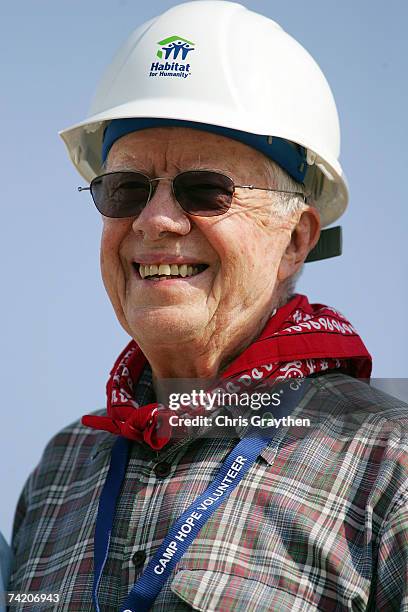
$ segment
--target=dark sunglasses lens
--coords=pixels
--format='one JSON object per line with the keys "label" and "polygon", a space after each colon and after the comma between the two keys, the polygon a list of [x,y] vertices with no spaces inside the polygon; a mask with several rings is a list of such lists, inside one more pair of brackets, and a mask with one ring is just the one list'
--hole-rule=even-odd
{"label": "dark sunglasses lens", "polygon": [[228,211],[231,205],[234,189],[234,184],[231,178],[219,173],[208,171],[188,171],[177,176],[174,180],[173,184],[174,194],[183,209],[188,213],[194,215],[207,217],[220,215]]}
{"label": "dark sunglasses lens", "polygon": [[150,187],[148,179],[144,175],[134,172],[113,172],[95,178],[91,183],[90,189],[94,201],[100,213],[106,217],[117,218],[122,218],[131,217],[139,215],[148,201],[150,192]]}

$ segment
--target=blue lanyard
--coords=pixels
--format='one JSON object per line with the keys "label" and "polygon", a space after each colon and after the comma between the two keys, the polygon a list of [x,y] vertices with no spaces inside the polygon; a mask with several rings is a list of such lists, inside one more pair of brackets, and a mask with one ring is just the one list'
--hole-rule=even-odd
{"label": "blue lanyard", "polygon": [[[234,490],[256,460],[263,448],[269,444],[278,430],[262,434],[262,429],[257,428],[257,433],[252,432],[235,446],[222,465],[212,483],[189,507],[176,521],[140,577],[133,586],[120,610],[124,612],[147,612],[151,606],[176,565],[208,519]],[[127,467],[130,447],[130,441],[120,436],[113,446],[108,474],[101,494],[95,530],[93,599],[96,611],[100,612],[98,597],[98,590],[103,570],[107,559],[117,500]],[[295,390],[285,389],[279,408],[279,417],[288,416],[306,391],[306,380]]]}

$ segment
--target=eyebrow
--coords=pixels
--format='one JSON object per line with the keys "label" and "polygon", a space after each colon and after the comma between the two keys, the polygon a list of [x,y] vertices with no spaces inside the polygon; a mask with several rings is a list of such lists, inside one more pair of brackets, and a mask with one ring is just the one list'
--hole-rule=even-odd
{"label": "eyebrow", "polygon": [[[222,169],[215,166],[199,165],[192,165],[187,169],[183,170],[179,170],[170,176],[175,176],[179,174],[184,172],[197,170],[212,171],[218,172],[227,176],[231,178],[235,182],[239,180],[233,171],[225,168]],[[145,169],[125,166],[116,167],[108,169],[106,162],[103,169],[108,173],[113,172],[138,172],[147,176],[150,178],[157,178],[152,176],[152,173]]]}

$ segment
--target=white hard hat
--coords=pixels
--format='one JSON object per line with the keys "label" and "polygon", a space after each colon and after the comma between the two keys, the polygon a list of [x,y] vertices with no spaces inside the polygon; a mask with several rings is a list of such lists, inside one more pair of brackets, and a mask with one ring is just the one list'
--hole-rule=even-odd
{"label": "white hard hat", "polygon": [[129,118],[161,118],[205,124],[264,136],[270,144],[274,137],[299,145],[305,151],[305,185],[320,212],[323,227],[330,224],[344,212],[348,199],[347,184],[338,160],[340,149],[340,132],[337,110],[330,88],[321,70],[307,51],[275,22],[236,3],[218,0],[198,0],[175,6],[136,29],[118,52],[99,83],[89,116],[86,120],[60,132],[74,165],[88,182],[101,172],[101,153],[104,132],[111,120]]}

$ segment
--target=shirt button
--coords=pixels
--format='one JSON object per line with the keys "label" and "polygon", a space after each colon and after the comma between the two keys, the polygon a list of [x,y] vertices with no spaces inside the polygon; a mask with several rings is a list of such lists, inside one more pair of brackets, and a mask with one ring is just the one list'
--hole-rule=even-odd
{"label": "shirt button", "polygon": [[146,552],[142,550],[135,553],[132,557],[132,561],[134,565],[137,569],[142,567],[143,566],[146,559]]}
{"label": "shirt button", "polygon": [[157,478],[164,478],[168,476],[171,470],[171,464],[168,463],[164,461],[162,462],[157,464],[154,468],[154,472]]}

